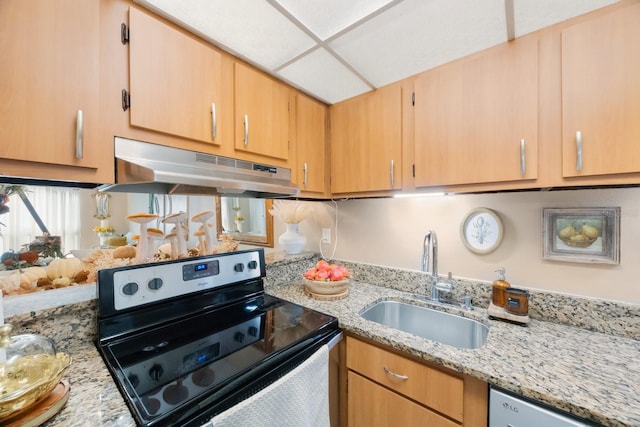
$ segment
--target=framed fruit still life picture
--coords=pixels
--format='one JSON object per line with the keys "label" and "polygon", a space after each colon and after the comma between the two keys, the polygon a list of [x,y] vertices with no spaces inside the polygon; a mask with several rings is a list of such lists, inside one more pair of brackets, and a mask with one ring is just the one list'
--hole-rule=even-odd
{"label": "framed fruit still life picture", "polygon": [[543,258],[556,261],[591,263],[619,264],[620,230],[620,207],[612,208],[543,208]]}

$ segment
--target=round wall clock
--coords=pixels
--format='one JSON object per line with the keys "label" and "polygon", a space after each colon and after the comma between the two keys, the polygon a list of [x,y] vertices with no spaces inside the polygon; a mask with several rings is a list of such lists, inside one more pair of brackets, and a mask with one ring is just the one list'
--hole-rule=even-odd
{"label": "round wall clock", "polygon": [[460,232],[462,241],[469,250],[478,254],[486,254],[495,250],[500,244],[503,238],[503,230],[502,223],[498,215],[494,211],[484,208],[477,208],[467,214],[461,225]]}

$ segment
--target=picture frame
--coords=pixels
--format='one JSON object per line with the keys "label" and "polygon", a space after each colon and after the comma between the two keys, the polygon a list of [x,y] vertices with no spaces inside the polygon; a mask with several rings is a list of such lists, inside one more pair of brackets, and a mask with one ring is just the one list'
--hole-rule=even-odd
{"label": "picture frame", "polygon": [[496,212],[486,208],[476,208],[467,214],[461,224],[460,229],[461,240],[469,250],[477,254],[487,254],[494,251],[501,244],[503,237],[503,227],[500,218]]}
{"label": "picture frame", "polygon": [[621,211],[620,207],[609,207],[607,208],[543,208],[543,259],[568,262],[591,263],[620,264],[620,221]]}

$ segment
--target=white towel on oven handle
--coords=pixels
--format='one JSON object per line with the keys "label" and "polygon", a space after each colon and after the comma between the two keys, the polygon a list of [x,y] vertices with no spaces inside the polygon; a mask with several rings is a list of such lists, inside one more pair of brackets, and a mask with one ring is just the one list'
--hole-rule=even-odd
{"label": "white towel on oven handle", "polygon": [[296,427],[326,427],[330,426],[329,415],[329,396],[328,377],[329,350],[328,345],[324,345],[310,357],[280,379],[243,401],[216,416],[202,427],[231,427],[248,426],[265,427],[269,426]]}

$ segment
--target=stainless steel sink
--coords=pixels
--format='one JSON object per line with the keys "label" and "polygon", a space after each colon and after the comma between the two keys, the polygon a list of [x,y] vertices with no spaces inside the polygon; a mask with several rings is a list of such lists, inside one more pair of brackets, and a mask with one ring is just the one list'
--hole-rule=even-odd
{"label": "stainless steel sink", "polygon": [[395,301],[381,301],[362,312],[361,316],[368,320],[431,340],[463,349],[476,349],[482,347],[486,340],[489,330],[487,326],[475,320],[444,312],[412,304]]}

